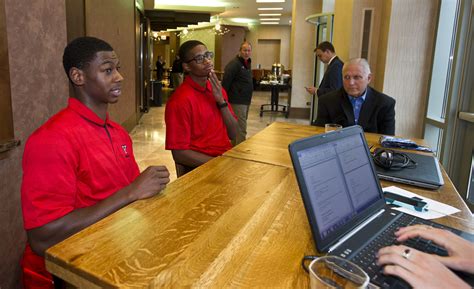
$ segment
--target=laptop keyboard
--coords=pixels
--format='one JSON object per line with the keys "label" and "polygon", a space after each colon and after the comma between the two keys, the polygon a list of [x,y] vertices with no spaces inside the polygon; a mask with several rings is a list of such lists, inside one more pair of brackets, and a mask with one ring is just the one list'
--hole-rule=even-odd
{"label": "laptop keyboard", "polygon": [[[417,224],[423,224],[438,228],[449,229],[447,227],[406,214],[402,214],[402,216],[395,221],[373,240],[353,257],[351,259],[353,262],[361,266],[368,274],[372,283],[383,288],[410,288],[410,286],[404,281],[398,278],[381,274],[383,269],[376,265],[376,258],[375,257],[378,250],[390,244],[401,244],[396,241],[395,233],[399,228]],[[410,239],[403,243],[402,244],[416,249],[420,251],[443,256],[449,255],[445,249],[431,242],[431,241],[419,238],[414,239]]]}

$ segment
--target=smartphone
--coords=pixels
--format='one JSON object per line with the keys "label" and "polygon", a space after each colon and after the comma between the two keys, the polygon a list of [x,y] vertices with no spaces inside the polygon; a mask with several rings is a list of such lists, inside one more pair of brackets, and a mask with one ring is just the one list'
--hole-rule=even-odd
{"label": "smartphone", "polygon": [[395,206],[408,208],[409,209],[413,209],[419,212],[427,211],[428,210],[428,206],[426,202],[425,202],[421,199],[416,197],[410,198],[400,195],[388,192],[384,192],[385,199],[387,203]]}

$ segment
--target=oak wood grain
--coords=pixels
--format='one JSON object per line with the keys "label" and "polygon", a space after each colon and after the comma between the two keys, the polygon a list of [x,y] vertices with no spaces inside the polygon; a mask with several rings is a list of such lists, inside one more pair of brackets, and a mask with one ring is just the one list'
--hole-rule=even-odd
{"label": "oak wood grain", "polygon": [[[219,157],[170,184],[160,196],[134,203],[91,226],[46,251],[46,262],[48,270],[76,286],[87,288],[87,284],[92,283],[102,287],[138,288],[179,287],[264,287],[271,283],[283,287],[294,287],[307,286],[307,277],[299,266],[304,253],[314,253],[309,227],[293,172],[288,168],[237,159]],[[72,273],[78,278],[71,278]]]}
{"label": "oak wood grain", "polygon": [[[212,288],[308,288],[309,278],[299,265],[303,256],[316,253],[309,226],[288,152],[288,144],[296,139],[323,132],[323,128],[283,123],[274,123],[261,132],[234,148],[223,156],[214,159],[173,182],[159,195],[152,198],[135,202],[47,250],[46,255],[46,266],[49,271],[70,283],[81,288],[103,287],[108,288],[179,288],[183,287]],[[437,191],[396,184],[400,187],[459,208],[462,212],[435,221],[473,233],[473,219],[468,210],[443,168],[445,185]],[[366,134],[369,145],[378,143],[379,134]],[[384,181],[381,186],[394,185]]]}

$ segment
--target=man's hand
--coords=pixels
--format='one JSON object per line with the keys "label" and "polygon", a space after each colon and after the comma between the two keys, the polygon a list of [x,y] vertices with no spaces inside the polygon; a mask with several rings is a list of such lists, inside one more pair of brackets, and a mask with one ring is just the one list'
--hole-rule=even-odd
{"label": "man's hand", "polygon": [[312,87],[305,87],[306,91],[311,94],[316,94],[317,90],[315,87],[311,86]]}
{"label": "man's hand", "polygon": [[164,166],[150,166],[138,176],[135,180],[131,185],[130,195],[133,201],[136,200],[148,198],[154,196],[166,187],[170,180],[169,177],[170,175],[168,169]]}
{"label": "man's hand", "polygon": [[221,83],[216,75],[214,70],[210,70],[212,71],[209,74],[209,78],[212,88],[213,95],[216,102],[219,103],[223,103],[224,101],[224,99],[222,93],[222,87]]}

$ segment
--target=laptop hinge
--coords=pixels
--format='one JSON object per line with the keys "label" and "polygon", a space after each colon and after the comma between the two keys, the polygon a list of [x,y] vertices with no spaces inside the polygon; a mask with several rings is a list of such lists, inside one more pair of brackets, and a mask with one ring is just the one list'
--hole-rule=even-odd
{"label": "laptop hinge", "polygon": [[329,248],[328,253],[332,252],[334,250],[343,243],[350,238],[359,231],[363,228],[373,220],[380,215],[385,211],[385,209],[381,209],[380,211],[373,215],[354,229],[347,234],[342,238],[334,245]]}

